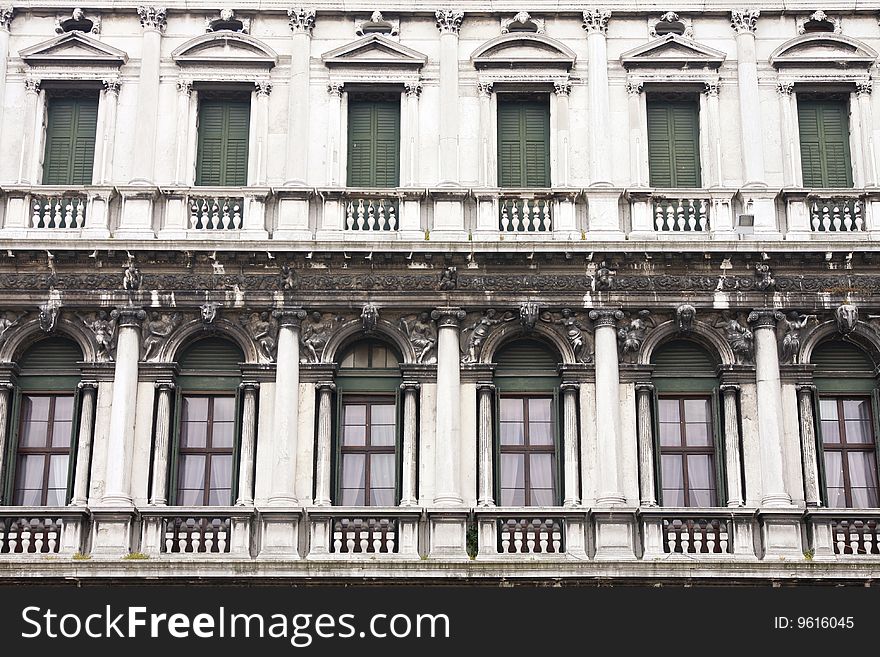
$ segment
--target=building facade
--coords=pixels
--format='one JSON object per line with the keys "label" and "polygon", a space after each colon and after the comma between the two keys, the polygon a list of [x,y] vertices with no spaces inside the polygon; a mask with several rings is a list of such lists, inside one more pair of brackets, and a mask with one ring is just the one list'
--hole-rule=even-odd
{"label": "building facade", "polygon": [[376,7],[175,4],[160,7],[98,2],[72,11],[49,3],[0,9],[0,196],[0,573],[7,577],[286,577],[335,581],[352,577],[676,581],[859,580],[880,565],[877,446],[880,285],[874,243],[880,234],[880,108],[871,88],[880,46],[880,13],[838,1],[821,7],[768,2],[758,10],[715,4],[576,6],[556,3],[438,6],[398,2]]}

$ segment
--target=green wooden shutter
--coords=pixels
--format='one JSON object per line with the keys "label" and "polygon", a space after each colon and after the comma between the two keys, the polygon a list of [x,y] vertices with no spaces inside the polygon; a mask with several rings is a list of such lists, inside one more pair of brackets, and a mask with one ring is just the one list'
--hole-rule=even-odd
{"label": "green wooden shutter", "polygon": [[98,97],[58,97],[50,99],[47,110],[46,145],[43,170],[43,185],[91,185],[94,159],[98,106]]}
{"label": "green wooden shutter", "polygon": [[853,183],[849,147],[849,130],[848,105],[847,100],[826,98],[821,99],[798,97],[798,116],[803,178],[804,187],[817,188],[851,187]]}
{"label": "green wooden shutter", "polygon": [[381,100],[377,101],[354,99],[348,105],[348,186],[359,187],[393,188],[399,186],[400,120],[400,103],[396,100]]}
{"label": "green wooden shutter", "polygon": [[199,111],[198,146],[196,185],[209,186],[243,186],[247,185],[248,149],[250,114],[250,101],[242,99],[206,99],[201,102]]}
{"label": "green wooden shutter", "polygon": [[498,131],[498,181],[500,187],[550,187],[549,109],[549,100],[532,98],[527,99],[513,98],[509,99],[499,98],[497,119]]}
{"label": "green wooden shutter", "polygon": [[690,100],[649,99],[647,105],[647,117],[650,184],[655,187],[673,187],[692,188],[701,186],[699,150],[699,112],[697,103]]}

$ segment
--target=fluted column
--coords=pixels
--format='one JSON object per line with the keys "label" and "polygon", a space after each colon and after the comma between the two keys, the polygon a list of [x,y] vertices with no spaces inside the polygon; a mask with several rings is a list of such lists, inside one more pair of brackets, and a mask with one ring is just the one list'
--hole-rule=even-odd
{"label": "fluted column", "polygon": [[458,308],[440,308],[432,311],[432,317],[438,324],[437,371],[437,406],[435,416],[435,504],[439,506],[456,506],[462,503],[459,456],[461,427],[460,422],[461,411],[459,325],[465,316],[465,312]]}
{"label": "fluted column", "polygon": [[[9,417],[10,397],[13,386],[12,382],[2,382],[0,385],[0,473],[4,472],[5,458],[7,447],[7,440],[8,434],[7,430]],[[3,504],[3,490],[0,486],[0,504]]]}
{"label": "fluted column", "polygon": [[761,447],[761,467],[763,496],[761,505],[771,507],[782,507],[791,505],[791,496],[785,491],[782,446],[782,431],[781,426],[782,406],[781,383],[777,340],[775,328],[777,320],[783,317],[781,313],[773,309],[761,309],[750,312],[749,321],[754,327],[758,427]]}
{"label": "fluted column", "polygon": [[740,386],[732,384],[722,384],[721,389],[723,400],[725,465],[726,475],[726,494],[728,507],[739,507],[744,506],[744,498],[742,489],[741,468],[741,459],[739,433],[738,394]]}
{"label": "fluted column", "polygon": [[707,121],[706,121],[711,162],[708,168],[710,173],[708,182],[710,186],[723,187],[722,154],[721,138],[722,128],[719,104],[720,82],[714,81],[705,84],[703,93],[706,97]]}
{"label": "fluted column", "polygon": [[255,137],[255,164],[252,184],[262,186],[267,184],[268,145],[269,141],[269,98],[273,87],[269,80],[260,80],[255,83],[256,106]]}
{"label": "fluted column", "polygon": [[331,506],[331,470],[332,438],[332,395],[336,388],[335,384],[331,381],[323,381],[315,384],[318,394],[318,412],[316,458],[315,506]]}
{"label": "fluted column", "polygon": [[608,506],[625,503],[620,480],[619,448],[620,424],[619,372],[616,323],[624,316],[620,310],[602,309],[590,311],[589,317],[594,321],[595,339],[596,414],[597,421],[599,478],[599,488],[597,499],[597,506]]}
{"label": "fluted column", "polygon": [[413,187],[419,185],[419,160],[420,140],[419,117],[419,99],[423,85],[419,82],[408,82],[404,84],[405,93],[404,97],[405,107],[405,121],[402,126],[403,156],[401,182],[403,186]]}
{"label": "fluted column", "polygon": [[802,384],[797,389],[804,483],[805,495],[805,502],[807,507],[821,507],[821,500],[818,471],[818,462],[813,402],[814,386]]}
{"label": "fluted column", "polygon": [[760,116],[760,103],[758,83],[755,32],[760,11],[751,9],[749,10],[733,10],[731,14],[731,24],[736,33],[737,64],[741,144],[743,164],[743,181],[745,185],[765,185],[763,150],[763,126]]}
{"label": "fluted column", "polygon": [[477,384],[478,394],[479,431],[478,438],[478,506],[485,507],[495,506],[494,495],[494,481],[493,474],[494,468],[493,453],[494,433],[493,410],[495,395],[495,386],[487,382]]}
{"label": "fluted column", "polygon": [[403,434],[402,457],[401,506],[417,506],[417,492],[416,488],[417,472],[417,401],[420,388],[420,383],[413,381],[404,381],[400,387],[403,393]]}
{"label": "fluted column", "polygon": [[38,111],[41,89],[41,81],[33,77],[27,77],[24,82],[26,91],[25,98],[24,119],[22,127],[22,140],[18,181],[24,183],[35,184],[39,183],[37,172],[39,157],[36,144],[38,141],[37,136],[42,128],[42,117]]}
{"label": "fluted column", "polygon": [[[298,441],[300,336],[301,323],[307,314],[302,308],[286,308],[272,312],[280,323],[277,352],[275,414],[273,436],[273,463],[271,492],[268,501],[270,506],[295,506],[297,502],[295,492],[296,454]],[[303,464],[304,468],[310,464]]]}
{"label": "fluted column", "polygon": [[580,386],[576,383],[565,382],[560,387],[563,405],[563,430],[562,441],[563,463],[563,506],[571,507],[580,505],[579,480],[578,420],[577,403]]}
{"label": "fluted column", "polygon": [[783,157],[783,181],[785,186],[801,186],[801,166],[796,154],[795,141],[798,137],[795,135],[794,122],[793,94],[794,86],[792,82],[779,82],[776,87],[779,100]]}
{"label": "fluted column", "polygon": [[644,119],[642,108],[642,94],[644,83],[640,80],[632,80],[627,82],[629,133],[630,175],[634,187],[643,187],[649,185],[643,164],[643,151],[646,146],[643,142]]}
{"label": "fluted column", "polygon": [[611,11],[603,9],[588,9],[583,12],[583,29],[587,32],[588,60],[589,131],[591,138],[590,159],[590,178],[592,186],[611,184],[610,118],[610,112],[608,78],[608,64],[606,34]]}
{"label": "fluted column", "polygon": [[642,506],[657,507],[655,477],[654,443],[652,409],[653,403],[654,386],[647,383],[640,383],[636,385],[638,422],[638,444],[640,483],[640,502]]}
{"label": "fluted column", "polygon": [[495,141],[493,132],[492,105],[493,82],[479,82],[478,86],[479,110],[479,172],[479,184],[483,186],[496,186],[496,170],[494,166]]}
{"label": "fluted column", "polygon": [[257,429],[257,399],[260,386],[259,382],[253,381],[246,381],[239,384],[242,391],[242,414],[238,485],[237,506],[251,506],[254,502],[254,483],[253,479]]}
{"label": "fluted column", "polygon": [[193,88],[193,81],[188,79],[178,79],[177,84],[177,111],[176,158],[175,183],[179,185],[188,185],[192,183],[190,169],[188,165],[189,148],[190,107]]}
{"label": "fluted column", "polygon": [[440,32],[439,91],[440,100],[439,145],[440,156],[439,167],[439,185],[459,185],[458,164],[459,113],[459,67],[458,54],[459,34],[464,16],[464,12],[446,9],[435,11],[436,24]]}
{"label": "fluted column", "polygon": [[172,431],[171,422],[171,408],[175,385],[172,380],[161,380],[154,383],[157,390],[157,407],[154,431],[154,440],[152,466],[152,479],[150,505],[157,506],[165,506],[167,502],[170,436]]}
{"label": "fluted column", "polygon": [[873,123],[871,103],[872,81],[868,80],[856,84],[856,95],[858,103],[859,113],[860,133],[863,151],[863,166],[864,186],[873,188],[877,183],[877,176],[876,165],[873,152],[875,148],[873,141]]}
{"label": "fluted column", "polygon": [[111,408],[107,444],[107,465],[106,486],[102,504],[107,506],[116,505],[128,506],[132,504],[130,488],[130,475],[132,447],[134,434],[140,349],[141,323],[146,316],[144,309],[132,307],[119,307],[112,312],[112,317],[117,320],[117,343]]}
{"label": "fluted column", "polygon": [[327,87],[330,98],[328,110],[327,161],[327,180],[329,185],[337,186],[346,182],[340,180],[340,140],[342,113],[342,106],[343,84],[330,82]]}
{"label": "fluted column", "polygon": [[292,32],[291,45],[291,62],[289,86],[288,116],[285,185],[306,186],[308,177],[310,102],[310,59],[311,35],[314,27],[316,13],[314,9],[300,8],[288,8],[289,26]]}
{"label": "fluted column", "polygon": [[80,416],[77,441],[77,453],[75,465],[73,493],[70,506],[86,506],[88,497],[88,481],[90,465],[90,458],[94,424],[95,405],[97,393],[97,381],[82,381],[77,385],[81,391]]}
{"label": "fluted column", "polygon": [[158,102],[160,81],[161,35],[166,26],[166,9],[162,7],[139,6],[137,9],[143,30],[143,36],[141,48],[141,61],[138,79],[138,97],[135,112],[135,134],[132,183],[150,184],[154,180],[155,155],[157,136]]}
{"label": "fluted column", "polygon": [[101,96],[101,105],[103,109],[103,126],[102,145],[100,151],[100,160],[95,169],[94,181],[98,184],[105,184],[113,180],[113,158],[114,154],[120,83],[119,79],[106,79],[102,81],[103,89]]}
{"label": "fluted column", "polygon": [[3,114],[3,109],[5,105],[5,99],[7,64],[9,49],[10,30],[14,12],[14,8],[10,5],[0,7],[0,62],[4,62],[0,67],[0,126],[2,126]]}

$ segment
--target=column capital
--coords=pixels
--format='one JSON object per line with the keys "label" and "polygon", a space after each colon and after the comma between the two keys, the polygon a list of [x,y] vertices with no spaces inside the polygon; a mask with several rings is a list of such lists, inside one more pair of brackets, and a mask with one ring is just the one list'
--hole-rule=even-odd
{"label": "column capital", "polygon": [[559,389],[564,393],[570,394],[578,392],[580,389],[580,383],[576,382],[567,381],[560,384]]}
{"label": "column capital", "polygon": [[856,94],[858,97],[865,96],[869,96],[872,92],[872,79],[865,80],[856,82]]}
{"label": "column capital", "polygon": [[605,327],[607,326],[614,327],[616,326],[616,322],[623,318],[624,315],[622,311],[618,309],[594,309],[589,312],[589,317],[594,323],[595,328]]}
{"label": "column capital", "polygon": [[167,380],[159,380],[155,381],[154,386],[157,390],[161,391],[170,392],[175,389],[176,385],[174,381],[165,379]]}
{"label": "column capital", "polygon": [[252,381],[244,381],[239,384],[239,388],[245,392],[257,392],[260,388],[260,382],[256,381]]}
{"label": "column capital", "polygon": [[726,395],[731,395],[735,394],[740,391],[741,387],[739,384],[725,383],[719,386],[722,393]]}
{"label": "column capital", "polygon": [[11,24],[14,13],[14,8],[10,5],[0,7],[0,30],[10,31]]}
{"label": "column capital", "polygon": [[792,96],[794,89],[794,82],[777,82],[776,89],[777,93],[782,96]]}
{"label": "column capital", "polygon": [[120,80],[117,78],[102,79],[102,85],[105,91],[113,94],[117,96],[119,95],[121,84]]}
{"label": "column capital", "polygon": [[716,97],[719,95],[721,82],[717,80],[713,81],[704,83],[704,88],[703,93],[708,97]]}
{"label": "column capital", "polygon": [[442,35],[449,33],[457,36],[460,31],[464,16],[464,12],[450,9],[435,10],[435,19],[436,25]]}
{"label": "column capital", "polygon": [[400,390],[412,392],[420,390],[421,385],[418,381],[410,380],[405,380],[399,385]]}
{"label": "column capital", "polygon": [[477,87],[479,96],[486,98],[490,97],[493,92],[494,83],[490,81],[485,82],[478,82]]}
{"label": "column capital", "polygon": [[775,329],[777,321],[784,318],[784,314],[775,309],[768,309],[756,309],[751,312],[748,317],[748,322],[758,329],[764,328]]}
{"label": "column capital", "polygon": [[626,90],[628,95],[640,95],[643,91],[644,81],[636,79],[626,81]]}
{"label": "column capital", "polygon": [[111,318],[117,320],[120,328],[124,327],[139,328],[142,322],[146,317],[146,312],[141,308],[128,306],[124,307],[116,307],[111,313]]}
{"label": "column capital", "polygon": [[315,24],[316,11],[309,8],[293,7],[286,10],[289,18],[288,24],[294,34],[305,34],[310,36]]}
{"label": "column capital", "polygon": [[464,320],[466,316],[465,311],[460,308],[452,307],[442,307],[433,310],[431,313],[431,318],[437,321],[439,328],[449,327],[458,328],[460,322]]}
{"label": "column capital", "polygon": [[595,33],[606,34],[608,25],[611,15],[611,11],[607,9],[587,9],[582,12],[582,27],[588,34]]}
{"label": "column capital", "polygon": [[476,386],[479,391],[492,392],[497,388],[494,383],[487,381],[477,382]]}
{"label": "column capital", "polygon": [[271,93],[272,89],[272,83],[268,80],[259,80],[255,81],[256,96],[264,96],[268,97]]}
{"label": "column capital", "polygon": [[404,87],[406,96],[418,98],[422,91],[422,86],[421,82],[418,81],[414,82],[405,82]]}
{"label": "column capital", "polygon": [[337,97],[341,98],[344,88],[344,83],[338,82],[332,82],[327,85],[328,92],[331,97]]}
{"label": "column capital", "polygon": [[279,320],[281,328],[289,328],[299,330],[301,326],[301,322],[306,318],[307,314],[305,310],[301,308],[281,308],[272,311],[272,316]]}
{"label": "column capital", "polygon": [[796,384],[797,391],[802,394],[807,393],[812,394],[816,389],[815,384],[809,383],[800,383]]}
{"label": "column capital", "polygon": [[77,387],[82,390],[96,390],[98,386],[98,382],[94,380],[83,380],[78,383]]}
{"label": "column capital", "polygon": [[572,83],[567,80],[565,81],[560,81],[554,82],[554,91],[557,96],[563,96],[567,97],[570,95],[572,88]]}
{"label": "column capital", "polygon": [[646,382],[638,382],[634,385],[637,392],[646,393],[650,393],[654,391],[656,387],[652,383]]}
{"label": "column capital", "polygon": [[161,32],[166,28],[166,7],[137,6],[137,10],[140,20],[141,25],[144,30],[151,30]]}
{"label": "column capital", "polygon": [[324,392],[328,393],[332,392],[336,390],[336,384],[332,381],[325,380],[323,381],[319,381],[314,384],[316,389],[320,392]]}
{"label": "column capital", "polygon": [[756,29],[757,21],[760,15],[760,11],[756,9],[736,9],[731,11],[731,25],[737,34],[754,34]]}
{"label": "column capital", "polygon": [[187,96],[191,96],[193,89],[193,81],[190,79],[178,79],[176,83],[178,92],[179,94]]}
{"label": "column capital", "polygon": [[31,76],[27,76],[25,79],[25,88],[27,93],[31,93],[38,94],[41,89],[41,79]]}

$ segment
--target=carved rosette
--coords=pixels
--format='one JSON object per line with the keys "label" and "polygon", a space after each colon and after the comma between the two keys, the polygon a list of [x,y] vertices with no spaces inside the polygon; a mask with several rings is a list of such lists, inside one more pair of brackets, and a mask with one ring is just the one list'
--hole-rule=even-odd
{"label": "carved rosette", "polygon": [[616,323],[624,317],[624,313],[618,309],[594,309],[589,312],[589,317],[594,323],[594,328],[597,329],[604,327],[609,327],[616,328]]}
{"label": "carved rosette", "polygon": [[6,6],[0,7],[0,29],[7,31],[10,31],[12,21],[14,13],[14,8],[10,5]]}
{"label": "carved rosette", "polygon": [[589,9],[583,11],[582,17],[583,21],[582,25],[584,30],[589,34],[594,33],[606,34],[608,25],[611,15],[611,11],[606,9]]}
{"label": "carved rosette", "polygon": [[146,317],[146,312],[141,308],[129,306],[115,308],[111,313],[111,319],[116,319],[118,328],[140,328],[141,323]]}
{"label": "carved rosette", "polygon": [[760,15],[760,11],[756,9],[736,9],[731,11],[731,25],[737,34],[754,34],[756,30],[757,22]]}
{"label": "carved rosette", "polygon": [[444,328],[449,327],[454,328],[458,328],[460,324],[466,317],[466,312],[460,308],[448,307],[434,309],[431,313],[431,318],[437,322],[439,328]]}
{"label": "carved rosette", "polygon": [[167,11],[165,7],[160,7],[138,6],[137,10],[142,28],[146,30],[153,30],[161,32],[165,30],[166,26],[166,13]]}
{"label": "carved rosette", "polygon": [[310,36],[314,27],[316,14],[315,9],[309,9],[301,8],[289,8],[287,12],[289,19],[289,26],[293,33],[304,33]]}
{"label": "carved rosette", "polygon": [[306,311],[301,308],[283,308],[274,310],[272,314],[279,322],[280,327],[299,331],[303,321],[306,317]]}
{"label": "carved rosette", "polygon": [[767,328],[775,330],[778,321],[784,318],[784,314],[775,309],[756,309],[749,313],[748,320],[749,324],[753,325],[755,329],[762,329]]}
{"label": "carved rosette", "polygon": [[460,31],[464,16],[464,12],[449,9],[435,10],[435,17],[436,25],[441,34],[451,34],[458,35]]}

